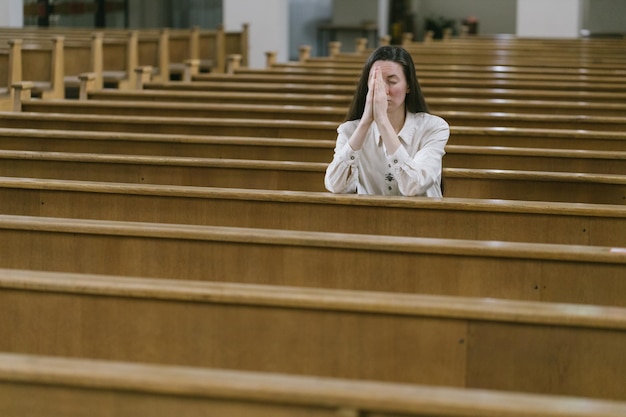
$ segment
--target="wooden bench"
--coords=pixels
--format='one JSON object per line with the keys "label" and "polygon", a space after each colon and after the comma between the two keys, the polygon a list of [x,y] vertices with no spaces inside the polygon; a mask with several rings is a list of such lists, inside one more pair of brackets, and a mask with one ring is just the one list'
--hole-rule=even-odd
{"label": "wooden bench", "polygon": [[[119,100],[143,102],[173,102],[189,104],[196,103],[211,103],[285,105],[299,106],[305,103],[310,106],[340,107],[346,113],[351,99],[351,95],[336,95],[294,94],[278,95],[270,93],[252,93],[240,92],[236,93],[214,92],[172,91],[143,90],[139,91],[101,90],[89,92],[86,98],[94,100]],[[430,97],[427,102],[432,112],[448,110],[495,112],[504,110],[515,113],[565,114],[576,115],[584,114],[592,116],[626,116],[626,104],[615,102],[604,103],[599,102],[539,100],[497,99],[484,98],[468,100],[463,98],[449,97]]]}
{"label": "wooden bench", "polygon": [[154,417],[167,417],[175,415],[194,416],[213,411],[222,415],[279,416],[350,416],[374,413],[380,417],[405,416],[422,416],[425,409],[434,417],[483,417],[506,414],[511,417],[551,417],[557,414],[562,417],[617,417],[626,413],[624,402],[606,400],[467,389],[302,376],[206,368],[96,360],[3,353],[0,357],[0,397],[5,415],[61,414],[66,417],[81,417],[87,414],[96,417],[114,414],[119,417],[135,417],[147,412]]}
{"label": "wooden bench", "polygon": [[[324,173],[328,163],[284,161],[153,156],[85,153],[1,150],[0,155],[0,175],[7,176],[97,181],[240,188],[305,191],[324,191]],[[626,204],[626,176],[620,175],[517,170],[505,170],[454,168],[444,168],[447,197],[545,201],[600,204]]]}
{"label": "wooden bench", "polygon": [[452,125],[451,134],[448,144],[453,145],[486,146],[501,146],[560,149],[581,150],[620,151],[624,149],[623,139],[624,135],[620,132],[610,132],[590,131],[571,129],[530,129],[499,127],[478,127],[456,126]]}
{"label": "wooden bench", "polygon": [[[434,97],[448,97],[479,99],[491,98],[529,100],[577,101],[611,103],[623,103],[626,99],[626,93],[618,92],[607,92],[564,90],[514,89],[500,88],[496,89],[472,88],[466,87],[462,88],[448,87],[423,87],[422,91],[427,99]],[[152,90],[185,91],[203,92],[208,91],[214,92],[257,93],[275,93],[280,90],[284,94],[352,95],[355,87],[336,85],[320,85],[277,83],[239,83],[234,80],[230,82],[219,82],[199,81],[188,83],[173,82],[167,83],[159,83],[151,82],[143,84],[143,88]]]}
{"label": "wooden bench", "polygon": [[[574,72],[566,70],[563,74],[526,71],[521,68],[511,67],[504,71],[497,67],[484,67],[484,69],[452,65],[437,67],[433,65],[432,67],[427,66],[419,67],[416,72],[420,82],[427,80],[442,80],[446,79],[461,80],[487,80],[542,81],[564,81],[596,83],[619,82],[623,79],[623,73],[618,72],[596,73],[589,74]],[[346,83],[356,83],[361,73],[361,69],[327,69],[314,67],[289,65],[282,66],[272,63],[265,68],[258,68],[242,67],[233,71],[235,76],[246,76],[283,75],[291,77],[316,77],[342,80]]]}
{"label": "wooden bench", "polygon": [[[329,193],[264,190],[80,181],[9,177],[0,177],[0,213],[19,215],[209,225],[382,235],[547,243],[623,247],[626,234],[626,208],[622,206],[542,202],[447,198],[442,199],[377,196],[335,195]],[[381,219],[372,223],[371,218]]]}
{"label": "wooden bench", "polygon": [[[532,55],[521,57],[506,57],[482,55],[466,56],[467,55],[458,56],[426,53],[418,56],[414,56],[414,60],[424,64],[455,64],[489,66],[522,66],[540,68],[550,68],[573,67],[581,69],[617,71],[623,70],[626,60],[626,56],[612,57],[607,57],[595,59],[587,59],[576,56],[553,59],[550,57],[537,57]],[[363,64],[371,52],[367,52],[362,54],[349,53],[337,54],[330,58],[324,57],[314,58],[310,58],[306,61],[314,62],[323,65],[330,62],[331,65],[338,64],[348,64],[343,67],[353,66],[356,64]]]}
{"label": "wooden bench", "polygon": [[[434,74],[430,75],[418,73],[420,86],[426,89],[437,87],[472,88],[486,88],[493,89],[502,88],[513,89],[597,91],[602,92],[626,92],[626,87],[621,81],[624,77],[598,78],[593,81],[568,78],[558,80],[554,79],[521,79],[509,77],[505,78],[499,78],[491,77],[489,72],[485,72],[481,78],[475,76],[471,78],[464,76],[460,77],[456,75],[449,76]],[[285,71],[267,71],[262,73],[258,69],[256,73],[241,72],[234,75],[218,74],[199,74],[192,77],[192,82],[219,82],[267,83],[318,84],[325,85],[329,84],[341,86],[351,86],[354,91],[359,77],[352,75],[347,76],[330,74],[312,75],[290,74]]]}
{"label": "wooden bench", "polygon": [[64,66],[64,37],[57,36],[51,39],[29,39],[25,40],[5,38],[0,38],[0,44],[6,45],[11,51],[12,57],[8,71],[11,75],[12,84],[23,81],[33,82],[31,93],[37,97],[48,98],[64,98]]}
{"label": "wooden bench", "polygon": [[248,44],[249,32],[249,24],[243,23],[240,31],[226,31],[221,23],[216,29],[201,29],[195,26],[189,30],[172,30],[170,50],[170,59],[172,63],[170,67],[171,72],[177,74],[181,80],[190,80],[192,75],[209,72],[214,73],[224,73],[227,69],[227,59],[229,55],[237,54],[240,58],[239,64],[244,67],[248,65],[249,48]]}
{"label": "wooden bench", "polygon": [[[574,66],[536,66],[525,63],[515,63],[511,62],[499,65],[484,63],[470,63],[466,62],[452,63],[430,62],[417,61],[415,64],[418,74],[424,70],[444,71],[452,69],[470,73],[479,72],[492,71],[496,74],[501,73],[519,73],[540,74],[542,73],[551,74],[605,75],[617,76],[626,73],[625,69],[619,67],[613,68],[594,68]],[[320,59],[304,61],[299,61],[277,62],[272,64],[272,67],[281,68],[314,68],[318,70],[335,71],[335,70],[350,71],[359,71],[362,67],[367,57],[363,57],[352,62],[345,60],[338,60]]]}
{"label": "wooden bench", "polygon": [[[272,120],[220,119],[177,118],[163,118],[116,116],[30,113],[0,112],[0,120],[5,128],[69,130],[135,133],[146,133],[184,135],[198,135],[227,136],[335,140],[337,135],[335,122],[320,122]],[[573,129],[536,129],[497,127],[472,127],[452,125],[450,138],[448,144],[453,145],[474,145],[567,149],[608,150],[623,151],[626,136],[623,132],[603,131],[588,131]]]}
{"label": "wooden bench", "polygon": [[[0,132],[0,149],[63,152],[145,155],[163,156],[264,160],[274,160],[329,163],[332,158],[335,142],[331,140],[241,137],[140,134],[128,134],[82,131],[31,130],[3,128]],[[447,145],[444,160],[445,167],[505,169],[593,173],[626,175],[626,151],[606,151],[575,149],[526,148],[478,145]]]}
{"label": "wooden bench", "polygon": [[[0,350],[7,352],[193,366],[326,377],[447,386],[619,400],[626,400],[626,388],[620,382],[626,370],[623,354],[626,344],[626,312],[624,308],[502,300],[292,287],[180,281],[62,273],[50,274],[8,270],[0,274],[2,323],[0,327]],[[71,341],[59,336],[59,332],[72,335]]]}
{"label": "wooden bench", "polygon": [[9,268],[194,280],[204,280],[382,291],[409,293],[470,296],[603,305],[624,306],[626,255],[623,248],[517,242],[468,240],[284,230],[100,220],[53,218],[34,216],[0,215],[0,248],[3,254],[0,267]]}
{"label": "wooden bench", "polygon": [[[84,101],[69,100],[63,101],[52,101],[44,100],[22,103],[22,111],[31,112],[112,115],[132,115],[156,117],[215,118],[285,119],[293,120],[332,121],[338,124],[345,118],[346,109],[338,107],[313,107],[305,105],[296,106],[249,104],[196,104],[136,103],[130,106],[127,102],[99,101],[92,100]],[[482,126],[486,127],[499,126],[534,128],[575,129],[585,130],[626,131],[626,117],[612,116],[564,115],[529,113],[515,113],[441,110],[435,113],[452,125],[463,126]]]}
{"label": "wooden bench", "polygon": [[471,39],[466,37],[442,42],[405,42],[401,45],[413,54],[422,54],[426,53],[459,56],[466,55],[500,57],[530,57],[553,58],[557,60],[564,58],[594,59],[609,58],[617,58],[626,56],[624,52],[626,44],[623,40],[608,42],[604,41],[596,42],[590,42],[586,39],[575,39],[571,41],[542,39]]}
{"label": "wooden bench", "polygon": [[326,139],[335,140],[337,123],[333,122],[315,122],[291,120],[270,120],[219,118],[206,119],[194,118],[172,118],[108,115],[96,115],[0,112],[0,120],[3,127],[34,129],[82,130],[135,133],[160,133],[179,134],[220,135],[309,139]]}

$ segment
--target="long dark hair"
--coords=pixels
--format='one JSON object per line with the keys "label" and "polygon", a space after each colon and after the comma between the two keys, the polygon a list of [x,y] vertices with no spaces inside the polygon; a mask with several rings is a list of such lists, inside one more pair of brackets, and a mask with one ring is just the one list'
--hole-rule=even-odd
{"label": "long dark hair", "polygon": [[371,68],[374,63],[379,60],[396,62],[402,66],[409,90],[405,100],[405,107],[407,111],[413,113],[428,112],[429,110],[417,79],[414,62],[411,56],[404,48],[397,46],[381,46],[372,52],[364,66],[351,104],[347,114],[346,120],[355,120],[361,118],[365,107],[366,97],[368,90],[368,80]]}

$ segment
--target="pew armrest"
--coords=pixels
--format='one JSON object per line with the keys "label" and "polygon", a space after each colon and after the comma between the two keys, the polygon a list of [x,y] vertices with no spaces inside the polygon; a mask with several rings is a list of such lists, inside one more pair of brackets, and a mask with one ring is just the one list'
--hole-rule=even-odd
{"label": "pew armrest", "polygon": [[94,90],[96,84],[97,74],[94,72],[85,72],[87,73],[82,73],[78,75],[80,85],[79,90],[79,100],[86,100],[89,92]]}
{"label": "pew armrest", "polygon": [[142,90],[145,83],[152,81],[152,76],[154,68],[151,66],[140,66],[134,69],[136,76],[136,90]]}
{"label": "pew armrest", "polygon": [[184,61],[184,66],[185,64],[183,75],[183,82],[190,82],[193,76],[199,74],[201,61],[198,59],[189,59]]}
{"label": "pew armrest", "polygon": [[241,54],[231,54],[227,56],[227,74],[234,74],[236,70],[240,68],[241,64],[242,56]]}
{"label": "pew armrest", "polygon": [[19,81],[21,82],[16,82],[11,85],[11,92],[13,103],[13,111],[18,112],[22,111],[22,103],[25,101],[29,101],[31,97],[31,91],[35,85],[33,82],[27,81]]}

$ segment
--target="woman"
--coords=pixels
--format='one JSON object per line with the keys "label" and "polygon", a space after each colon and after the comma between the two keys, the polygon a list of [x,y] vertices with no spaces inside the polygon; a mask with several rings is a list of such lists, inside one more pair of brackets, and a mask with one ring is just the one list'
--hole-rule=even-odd
{"label": "woman", "polygon": [[337,129],[338,135],[333,159],[327,168],[325,178],[325,188],[334,193],[347,193],[442,197],[442,160],[449,135],[449,125],[441,118],[430,114],[417,80],[415,66],[409,53],[404,48],[393,46],[382,46],[375,50],[366,62],[346,120]]}

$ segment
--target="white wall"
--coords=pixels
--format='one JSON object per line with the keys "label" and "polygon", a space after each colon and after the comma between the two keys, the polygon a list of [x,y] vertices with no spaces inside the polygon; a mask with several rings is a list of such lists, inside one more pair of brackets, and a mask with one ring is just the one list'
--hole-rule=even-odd
{"label": "white wall", "polygon": [[517,35],[523,37],[573,38],[579,37],[582,21],[583,3],[579,0],[518,0],[517,5]]}
{"label": "white wall", "polygon": [[277,62],[288,61],[289,18],[288,13],[288,0],[223,0],[223,22],[226,30],[239,31],[244,23],[249,23],[249,66],[255,68],[261,68],[265,66],[266,59],[265,52],[270,51],[277,51]]}
{"label": "white wall", "polygon": [[24,18],[23,15],[23,0],[2,0],[0,3],[0,27],[22,27]]}

